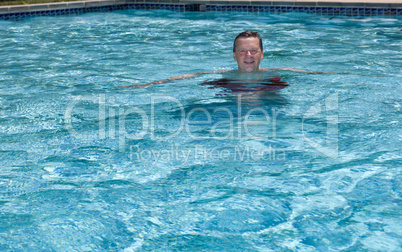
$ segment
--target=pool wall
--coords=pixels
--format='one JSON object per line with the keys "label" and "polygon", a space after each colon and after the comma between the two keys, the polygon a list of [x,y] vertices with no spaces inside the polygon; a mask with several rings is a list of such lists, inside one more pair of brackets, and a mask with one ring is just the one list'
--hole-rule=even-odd
{"label": "pool wall", "polygon": [[22,20],[33,17],[40,16],[57,16],[74,15],[92,12],[104,12],[117,10],[130,9],[157,10],[192,11],[244,12],[276,14],[291,12],[295,12],[336,17],[354,17],[358,18],[373,17],[379,17],[402,18],[402,1],[386,2],[348,2],[308,1],[263,1],[259,0],[251,1],[235,1],[231,0],[227,1],[191,0],[100,0],[98,1],[86,1],[66,2],[42,4],[6,6],[0,6],[0,20]]}

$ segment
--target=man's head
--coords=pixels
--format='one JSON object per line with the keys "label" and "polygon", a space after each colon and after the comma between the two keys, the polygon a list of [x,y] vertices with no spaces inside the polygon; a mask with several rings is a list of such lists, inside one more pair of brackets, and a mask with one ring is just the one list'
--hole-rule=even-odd
{"label": "man's head", "polygon": [[233,52],[234,60],[237,62],[239,71],[247,71],[245,72],[258,71],[259,69],[259,65],[263,58],[263,51],[262,40],[258,33],[253,31],[248,31],[248,30],[241,33],[236,37],[234,41]]}

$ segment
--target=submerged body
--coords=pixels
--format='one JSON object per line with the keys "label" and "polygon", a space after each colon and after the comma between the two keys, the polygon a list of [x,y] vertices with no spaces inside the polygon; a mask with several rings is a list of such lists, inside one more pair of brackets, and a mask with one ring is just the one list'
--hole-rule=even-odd
{"label": "submerged body", "polygon": [[290,85],[283,81],[282,81],[280,77],[273,77],[268,79],[256,80],[248,80],[240,79],[236,80],[232,79],[224,78],[212,80],[207,80],[200,85],[206,85],[210,88],[218,88],[218,87],[222,88],[227,92],[235,93],[240,92],[249,92],[268,91],[275,92]]}

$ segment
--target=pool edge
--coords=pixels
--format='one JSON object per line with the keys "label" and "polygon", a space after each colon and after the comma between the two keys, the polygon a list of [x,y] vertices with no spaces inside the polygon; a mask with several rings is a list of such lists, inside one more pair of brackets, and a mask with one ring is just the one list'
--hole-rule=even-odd
{"label": "pool edge", "polygon": [[277,0],[272,1],[258,0],[243,1],[241,0],[138,0],[93,0],[91,1],[83,1],[61,2],[38,4],[0,6],[0,20],[19,20],[37,16],[61,16],[79,14],[90,12],[101,12],[125,9],[142,9],[149,10],[158,9],[180,11],[209,11],[232,12],[254,12],[273,13],[277,14],[289,12],[300,12],[310,14],[340,17],[383,17],[402,18],[402,0],[395,0],[387,2],[381,2],[378,0],[349,0],[344,1],[336,0],[324,0],[320,1],[308,0],[283,1]]}

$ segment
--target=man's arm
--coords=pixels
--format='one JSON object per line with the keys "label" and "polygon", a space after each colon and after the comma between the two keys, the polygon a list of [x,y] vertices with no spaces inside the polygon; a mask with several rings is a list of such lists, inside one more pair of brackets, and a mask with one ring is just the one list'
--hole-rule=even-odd
{"label": "man's arm", "polygon": [[271,71],[289,71],[305,73],[323,74],[352,74],[350,73],[342,73],[328,72],[324,72],[310,71],[298,69],[292,68],[263,68],[259,70],[270,72]]}
{"label": "man's arm", "polygon": [[327,72],[309,71],[292,68],[274,68],[270,69],[268,68],[259,69],[262,71],[268,71],[266,72],[273,71],[289,71],[305,73],[320,74],[335,74],[352,75],[366,76],[375,77],[386,77],[384,76],[375,75],[363,74],[357,74],[345,72],[344,73],[332,72]]}
{"label": "man's arm", "polygon": [[199,75],[211,73],[222,73],[227,72],[232,70],[216,70],[214,71],[207,71],[192,73],[180,75],[178,76],[174,76],[167,79],[161,80],[156,81],[140,85],[135,85],[121,86],[118,88],[123,88],[134,87],[141,88],[146,87],[152,85],[165,83],[171,81],[185,79],[193,78]]}
{"label": "man's arm", "polygon": [[[121,86],[118,88],[123,88],[134,87],[141,88],[146,87],[152,85],[165,83],[170,81],[177,80],[193,78],[199,75],[211,73],[223,73],[228,72],[234,70],[216,70],[214,71],[207,71],[192,73],[180,75],[178,76],[174,76],[167,79],[161,80],[156,81],[140,85],[135,85]],[[348,75],[353,73],[346,73],[326,72],[310,71],[292,68],[260,68],[260,71],[268,72],[279,71],[290,71],[303,73],[322,74],[343,74]],[[367,75],[363,75],[359,74],[359,75],[363,76],[384,77],[384,76]]]}

